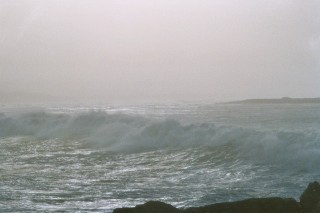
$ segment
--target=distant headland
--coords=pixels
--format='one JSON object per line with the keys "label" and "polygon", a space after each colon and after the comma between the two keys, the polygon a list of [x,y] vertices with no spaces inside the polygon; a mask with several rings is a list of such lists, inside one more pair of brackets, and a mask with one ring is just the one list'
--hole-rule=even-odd
{"label": "distant headland", "polygon": [[320,104],[320,97],[316,98],[298,98],[282,97],[284,98],[276,99],[249,99],[237,101],[227,102],[222,103],[224,104]]}

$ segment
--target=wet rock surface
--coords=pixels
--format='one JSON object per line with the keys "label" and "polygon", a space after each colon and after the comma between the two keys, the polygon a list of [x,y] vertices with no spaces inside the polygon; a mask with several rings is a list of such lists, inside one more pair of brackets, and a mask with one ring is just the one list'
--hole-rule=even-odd
{"label": "wet rock surface", "polygon": [[132,208],[122,208],[116,209],[112,212],[115,213],[178,213],[182,212],[178,209],[169,204],[164,203],[159,201],[150,201],[142,205],[137,205],[136,207]]}
{"label": "wet rock surface", "polygon": [[300,204],[293,199],[271,198],[253,198],[255,199],[241,200],[243,201],[230,202],[214,204],[202,207],[192,208],[188,208],[180,212],[187,213],[244,213],[282,213],[286,212],[295,213],[300,213]]}
{"label": "wet rock surface", "polygon": [[320,185],[317,181],[309,184],[306,190],[302,194],[299,202],[292,198],[279,198],[275,197],[271,198],[255,198],[244,200],[232,202],[218,203],[200,207],[192,207],[184,209],[179,209],[169,204],[164,203],[159,201],[150,201],[144,204],[135,206],[134,208],[119,208],[114,210],[113,213],[320,213]]}
{"label": "wet rock surface", "polygon": [[314,183],[310,183],[307,188],[302,194],[300,198],[300,201],[301,207],[304,211],[305,212],[320,213],[320,184],[317,182],[312,182]]}

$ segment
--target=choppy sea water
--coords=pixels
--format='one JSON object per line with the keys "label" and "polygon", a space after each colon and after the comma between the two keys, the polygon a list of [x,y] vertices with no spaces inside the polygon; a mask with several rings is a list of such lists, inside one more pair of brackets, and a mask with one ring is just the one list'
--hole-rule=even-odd
{"label": "choppy sea water", "polygon": [[298,198],[309,182],[320,179],[320,105],[315,104],[245,105],[189,104],[155,105],[127,106],[61,107],[23,108],[2,107],[0,115],[0,212],[50,212],[59,211],[82,212],[112,212],[113,208],[134,206],[150,200],[160,200],[178,207],[200,206],[225,201],[231,201],[248,198],[277,196]]}

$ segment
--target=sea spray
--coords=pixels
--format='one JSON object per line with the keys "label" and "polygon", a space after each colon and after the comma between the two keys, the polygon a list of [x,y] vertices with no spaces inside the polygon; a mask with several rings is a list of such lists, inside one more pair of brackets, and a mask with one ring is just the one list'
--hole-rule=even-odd
{"label": "sea spray", "polygon": [[320,163],[320,133],[314,131],[304,132],[298,131],[294,132],[290,131],[260,130],[249,128],[226,126],[217,126],[211,123],[192,124],[184,125],[175,120],[154,120],[141,117],[121,114],[111,115],[105,112],[91,112],[68,114],[56,114],[45,112],[34,112],[30,113],[5,115],[0,116],[0,138],[26,136],[47,140],[54,139],[77,141],[85,143],[89,143],[94,146],[104,147],[106,150],[124,152],[141,152],[160,149],[174,149],[207,146],[210,147],[221,146],[229,144],[237,148],[238,154],[248,157],[252,157],[259,161],[269,161],[275,163],[283,163],[291,161],[304,162],[305,166],[316,169],[314,166]]}

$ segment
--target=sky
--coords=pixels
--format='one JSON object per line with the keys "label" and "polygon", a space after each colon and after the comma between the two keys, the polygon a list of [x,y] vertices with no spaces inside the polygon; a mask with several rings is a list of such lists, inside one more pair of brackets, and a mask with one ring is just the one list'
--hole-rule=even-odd
{"label": "sky", "polygon": [[251,98],[320,97],[320,3],[316,0],[168,0],[12,0],[0,0],[0,97],[4,100],[17,100],[23,101],[52,99],[52,100],[100,102],[179,101],[219,101]]}

